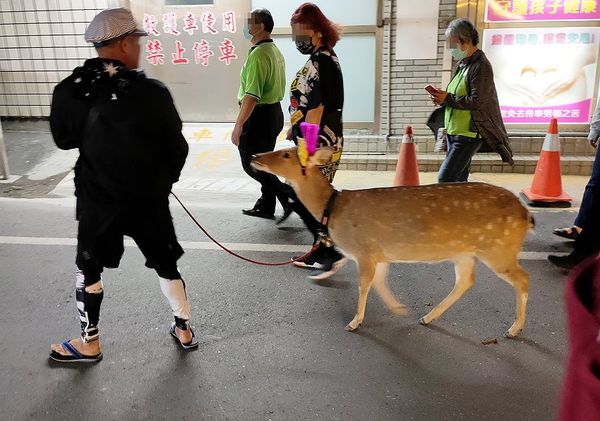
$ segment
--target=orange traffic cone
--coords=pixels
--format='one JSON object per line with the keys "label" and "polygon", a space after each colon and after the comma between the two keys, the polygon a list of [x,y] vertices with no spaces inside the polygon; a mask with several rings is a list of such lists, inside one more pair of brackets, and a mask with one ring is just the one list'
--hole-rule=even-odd
{"label": "orange traffic cone", "polygon": [[531,188],[521,190],[522,195],[527,201],[530,206],[551,207],[569,207],[572,197],[565,193],[562,189],[560,159],[560,143],[556,118],[552,118],[547,132],[536,168]]}
{"label": "orange traffic cone", "polygon": [[397,164],[394,182],[394,186],[417,186],[420,184],[419,180],[418,167],[416,155],[416,149],[413,137],[412,127],[409,125],[405,127],[405,133],[400,148]]}

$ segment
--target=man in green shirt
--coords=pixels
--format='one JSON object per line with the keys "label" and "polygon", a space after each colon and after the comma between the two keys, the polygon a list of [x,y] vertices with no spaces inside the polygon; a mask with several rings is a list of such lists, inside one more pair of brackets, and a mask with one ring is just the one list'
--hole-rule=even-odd
{"label": "man in green shirt", "polygon": [[283,115],[280,103],[285,94],[285,64],[283,56],[270,37],[274,24],[270,11],[263,9],[255,9],[250,13],[245,30],[246,37],[251,39],[253,45],[241,72],[241,80],[238,98],[240,109],[231,137],[232,143],[238,147],[243,168],[247,174],[261,184],[261,195],[252,209],[243,209],[242,212],[247,215],[265,218],[273,218],[276,204],[277,196],[284,208],[289,205],[280,181],[276,176],[253,169],[250,165],[251,156],[258,153],[273,151],[277,137],[283,127]]}

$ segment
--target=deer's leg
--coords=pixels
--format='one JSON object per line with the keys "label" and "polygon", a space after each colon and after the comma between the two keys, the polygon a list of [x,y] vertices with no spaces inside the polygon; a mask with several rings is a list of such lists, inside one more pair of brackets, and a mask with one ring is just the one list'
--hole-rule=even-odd
{"label": "deer's leg", "polygon": [[357,312],[354,318],[345,328],[348,331],[354,331],[360,326],[364,319],[367,299],[369,291],[373,283],[377,263],[368,261],[359,261],[358,264],[360,280],[359,281],[359,295]]}
{"label": "deer's leg", "polygon": [[456,279],[454,287],[447,297],[418,321],[422,324],[428,324],[438,318],[471,288],[475,281],[475,258],[471,256],[466,256],[454,262]]}
{"label": "deer's leg", "polygon": [[405,316],[408,312],[406,306],[400,303],[389,288],[387,280],[389,267],[389,263],[379,263],[377,265],[374,277],[373,286],[380,297],[388,309],[394,314]]}
{"label": "deer's leg", "polygon": [[501,278],[513,286],[516,296],[516,311],[515,320],[512,326],[505,333],[505,337],[515,337],[521,332],[525,323],[526,313],[526,308],[528,297],[528,292],[529,276],[518,263],[517,256],[512,256],[508,261],[499,259],[500,253],[489,256],[482,257],[482,261]]}

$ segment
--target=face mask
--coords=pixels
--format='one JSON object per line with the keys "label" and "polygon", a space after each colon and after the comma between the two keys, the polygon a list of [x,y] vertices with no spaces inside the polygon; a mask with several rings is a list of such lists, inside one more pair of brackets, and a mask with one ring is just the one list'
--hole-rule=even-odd
{"label": "face mask", "polygon": [[459,61],[465,58],[466,56],[466,52],[457,47],[451,49],[451,54],[453,58]]}
{"label": "face mask", "polygon": [[245,38],[249,40],[250,40],[254,37],[253,36],[250,32],[249,26],[248,25],[244,25],[243,32]]}
{"label": "face mask", "polygon": [[314,48],[312,41],[310,37],[305,37],[307,38],[297,38],[295,42],[297,50],[302,54],[310,54],[313,52]]}

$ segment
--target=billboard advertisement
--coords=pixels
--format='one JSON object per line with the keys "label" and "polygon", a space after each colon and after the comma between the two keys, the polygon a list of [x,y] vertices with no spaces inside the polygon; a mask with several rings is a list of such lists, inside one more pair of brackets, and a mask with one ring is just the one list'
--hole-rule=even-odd
{"label": "billboard advertisement", "polygon": [[597,77],[596,72],[598,57],[599,27],[573,27],[569,28],[534,28],[490,29],[484,31],[482,48],[492,65],[502,114],[505,123],[516,124],[547,123],[551,117],[557,117],[560,123],[585,124],[589,123],[593,95]]}
{"label": "billboard advertisement", "polygon": [[516,22],[539,21],[571,21],[594,20],[600,19],[600,11],[597,0],[486,0],[486,7],[485,22]]}

